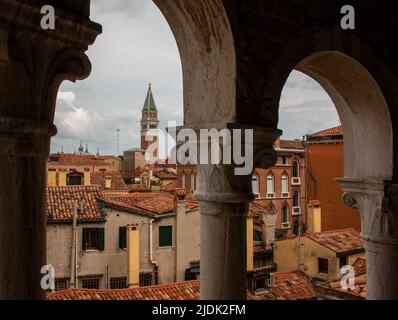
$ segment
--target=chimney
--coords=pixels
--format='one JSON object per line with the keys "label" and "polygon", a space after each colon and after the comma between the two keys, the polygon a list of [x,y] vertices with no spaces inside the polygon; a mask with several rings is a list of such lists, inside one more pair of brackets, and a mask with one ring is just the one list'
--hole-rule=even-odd
{"label": "chimney", "polygon": [[254,218],[253,214],[249,211],[247,218],[247,270],[248,272],[253,271],[254,267],[254,221],[253,223]]}
{"label": "chimney", "polygon": [[48,169],[48,173],[47,180],[48,186],[52,187],[56,186],[56,170],[54,169]]}
{"label": "chimney", "polygon": [[66,180],[67,174],[66,169],[60,169],[58,175],[59,182],[59,186],[66,186],[67,184],[67,178]]}
{"label": "chimney", "polygon": [[105,181],[105,189],[111,189],[112,187],[112,180],[111,176],[106,176]]}
{"label": "chimney", "polygon": [[130,288],[139,287],[139,257],[140,253],[139,249],[139,232],[136,226],[129,225],[126,226],[127,240],[127,248],[128,270],[128,287]]}
{"label": "chimney", "polygon": [[185,271],[189,263],[188,259],[187,259],[185,250],[186,246],[186,232],[189,232],[189,228],[187,228],[186,217],[186,204],[185,200],[187,193],[185,189],[176,188],[174,191],[174,210],[176,214],[176,281],[185,281]]}
{"label": "chimney", "polygon": [[90,168],[85,168],[84,171],[84,185],[86,186],[90,186],[91,184],[91,179]]}
{"label": "chimney", "polygon": [[307,232],[312,233],[317,233],[322,231],[321,228],[321,204],[319,200],[312,200],[307,203]]}

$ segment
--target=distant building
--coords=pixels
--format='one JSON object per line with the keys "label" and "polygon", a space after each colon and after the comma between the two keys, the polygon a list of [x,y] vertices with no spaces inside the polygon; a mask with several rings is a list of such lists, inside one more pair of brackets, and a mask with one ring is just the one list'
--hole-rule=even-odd
{"label": "distant building", "polygon": [[322,231],[334,230],[345,228],[353,228],[358,231],[361,231],[361,225],[360,214],[358,210],[350,208],[342,203],[342,191],[335,178],[340,178],[344,176],[344,159],[343,130],[342,126],[332,128],[318,132],[307,136],[305,142],[307,157],[307,171],[306,175],[307,187],[307,200],[319,200],[322,204],[322,223],[321,227]]}
{"label": "distant building", "polygon": [[276,241],[274,245],[274,260],[277,266],[277,270],[282,272],[289,271],[300,270],[306,273],[310,277],[322,281],[333,281],[341,278],[340,268],[346,265],[352,265],[357,258],[365,258],[365,250],[358,232],[351,228],[346,229],[316,233],[307,233],[300,237],[294,236],[289,236]]}
{"label": "distant building", "polygon": [[[71,252],[73,235],[76,234],[77,279],[76,287],[84,288],[105,289],[125,288],[130,283],[142,286],[167,283],[184,280],[186,276],[186,270],[191,267],[191,261],[199,261],[199,215],[196,201],[184,200],[184,194],[173,195],[166,193],[130,193],[104,192],[97,186],[68,186],[64,187],[47,187],[47,261],[54,266],[56,274],[56,289],[61,290],[69,287],[71,283],[72,256]],[[79,201],[76,233],[72,230],[72,222],[74,210],[73,203],[74,198]],[[135,235],[139,241],[128,246],[127,226],[133,226]]]}

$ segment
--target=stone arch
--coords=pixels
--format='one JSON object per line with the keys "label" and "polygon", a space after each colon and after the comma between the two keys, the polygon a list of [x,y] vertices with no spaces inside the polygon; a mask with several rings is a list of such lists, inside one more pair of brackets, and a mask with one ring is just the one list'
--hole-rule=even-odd
{"label": "stone arch", "polygon": [[180,54],[183,69],[184,103],[184,125],[191,126],[202,125],[207,122],[209,128],[223,127],[227,123],[232,122],[235,116],[235,97],[236,65],[234,41],[228,18],[221,0],[204,1],[190,0],[154,0],[168,22],[176,39]]}
{"label": "stone arch", "polygon": [[321,84],[333,101],[339,115],[344,129],[345,171],[345,177],[366,178],[376,178],[386,180],[392,179],[393,169],[393,132],[389,109],[380,88],[370,73],[359,63],[349,56],[336,51],[324,51],[315,53],[303,60],[295,68],[310,76]]}

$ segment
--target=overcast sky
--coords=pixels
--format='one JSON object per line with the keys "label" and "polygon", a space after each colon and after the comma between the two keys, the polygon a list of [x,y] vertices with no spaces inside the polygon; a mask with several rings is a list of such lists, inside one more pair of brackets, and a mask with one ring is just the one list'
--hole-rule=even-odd
{"label": "overcast sky", "polygon": [[[98,37],[96,43],[88,50],[88,55],[93,65],[92,73],[88,79],[75,83],[63,82],[58,95],[55,122],[58,128],[58,134],[52,141],[52,152],[60,152],[63,145],[65,152],[72,152],[79,147],[80,139],[87,144],[91,153],[95,153],[98,147],[101,154],[116,154],[117,150],[116,130],[120,129],[120,150],[139,146],[140,137],[139,122],[148,86],[151,81],[157,105],[162,129],[167,126],[168,121],[175,121],[181,125],[183,108],[181,63],[175,40],[167,23],[156,6],[150,0],[92,0],[91,19],[103,25],[103,34]],[[324,129],[340,124],[332,102],[320,86],[313,80],[298,72],[293,72],[286,85],[282,95],[279,128],[283,130],[285,139],[299,139],[307,133]]]}

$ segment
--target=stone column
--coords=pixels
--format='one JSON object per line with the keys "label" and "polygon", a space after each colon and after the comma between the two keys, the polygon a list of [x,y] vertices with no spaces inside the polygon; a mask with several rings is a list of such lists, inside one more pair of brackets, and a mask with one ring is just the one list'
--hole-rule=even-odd
{"label": "stone column", "polygon": [[56,133],[55,127],[42,122],[12,118],[0,117],[0,236],[0,299],[32,299],[45,297],[40,285],[40,270],[46,263],[46,244],[45,189],[46,181],[45,172],[46,162],[49,151],[50,137]]}
{"label": "stone column", "polygon": [[46,204],[45,200],[46,186],[46,161],[49,153],[50,139],[57,131],[53,124],[58,88],[62,81],[67,79],[73,81],[87,77],[91,70],[91,64],[84,53],[101,31],[101,27],[88,19],[89,0],[73,1],[62,5],[62,10],[55,5],[56,30],[43,30],[40,23],[42,16],[39,4],[24,0],[20,1],[9,0],[0,2],[1,21],[0,30],[0,299],[42,299],[47,292],[41,288],[41,269],[46,263]]}
{"label": "stone column", "polygon": [[[247,216],[250,201],[254,198],[252,191],[252,178],[251,173],[247,175],[237,175],[235,171],[238,165],[212,164],[199,164],[197,168],[198,186],[194,195],[200,204],[201,224],[201,236],[200,279],[201,283],[200,294],[202,300],[230,300],[234,299],[243,300],[247,298]],[[267,168],[273,165],[276,159],[272,144],[280,133],[278,130],[256,128],[254,132],[253,151],[251,155],[254,166]],[[229,129],[244,129],[236,125],[229,125]]]}
{"label": "stone column", "polygon": [[349,206],[360,210],[362,223],[362,230],[361,235],[366,252],[367,274],[367,299],[372,300],[394,300],[398,299],[398,274],[397,270],[398,264],[398,184],[391,183],[376,179],[372,180],[366,179],[342,179],[338,181],[342,186],[345,193],[343,197],[344,203]]}

